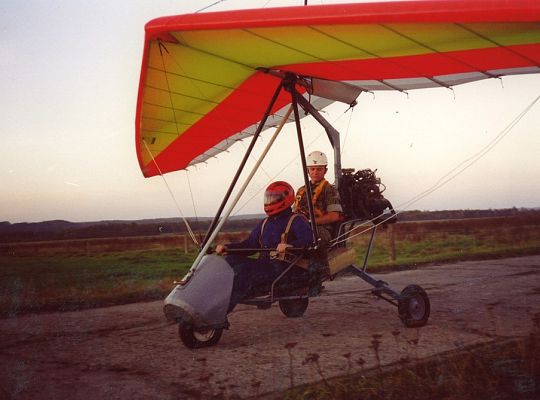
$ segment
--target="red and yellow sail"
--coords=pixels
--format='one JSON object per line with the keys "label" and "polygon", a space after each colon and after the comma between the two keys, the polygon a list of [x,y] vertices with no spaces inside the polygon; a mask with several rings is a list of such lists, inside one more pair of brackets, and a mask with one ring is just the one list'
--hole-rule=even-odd
{"label": "red and yellow sail", "polygon": [[[159,18],[147,23],[136,116],[136,145],[139,162],[144,175],[149,176],[181,169],[206,159],[224,150],[238,140],[252,134],[279,83],[275,76],[265,73],[262,69],[289,71],[302,76],[345,82],[363,91],[386,90],[408,90],[439,86],[446,87],[477,80],[508,75],[540,72],[540,2],[533,0],[449,0],[445,1],[413,1],[293,7],[194,14]],[[290,102],[289,94],[282,92],[273,109],[276,119]],[[310,100],[319,108],[329,104],[330,100],[310,96]],[[271,117],[267,122],[268,127],[276,123]]]}

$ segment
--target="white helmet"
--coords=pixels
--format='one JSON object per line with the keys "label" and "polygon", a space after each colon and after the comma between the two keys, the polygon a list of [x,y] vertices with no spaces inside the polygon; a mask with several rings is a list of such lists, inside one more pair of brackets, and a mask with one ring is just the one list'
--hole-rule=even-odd
{"label": "white helmet", "polygon": [[328,161],[326,156],[323,152],[317,151],[312,151],[306,158],[306,165],[307,167],[314,166],[326,166],[328,165]]}

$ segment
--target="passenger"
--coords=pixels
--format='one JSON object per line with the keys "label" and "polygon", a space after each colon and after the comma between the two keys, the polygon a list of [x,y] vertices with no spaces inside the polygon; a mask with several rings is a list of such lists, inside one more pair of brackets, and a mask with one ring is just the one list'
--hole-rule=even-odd
{"label": "passenger", "polygon": [[[266,190],[264,200],[264,209],[268,217],[258,223],[247,239],[241,242],[225,244],[217,244],[216,253],[220,255],[226,255],[229,249],[254,249],[261,248],[278,250],[273,255],[268,251],[259,252],[258,260],[246,257],[258,251],[255,250],[245,255],[229,255],[225,258],[234,271],[234,280],[228,312],[232,311],[237,304],[255,287],[272,283],[290,264],[286,261],[285,252],[288,247],[307,247],[313,244],[313,234],[310,226],[306,218],[298,214],[293,214],[291,207],[294,202],[294,189],[287,183],[280,180],[269,185]],[[307,277],[309,272],[297,266],[287,273],[300,277]]]}
{"label": "passenger", "polygon": [[[341,220],[343,211],[338,192],[324,177],[327,171],[328,160],[325,154],[319,151],[312,151],[306,158],[306,162],[307,170],[310,180],[312,195],[312,202],[314,206],[315,223],[317,224],[317,230],[322,244],[327,245],[335,235],[335,223]],[[309,218],[309,212],[305,185],[298,189],[293,212],[303,214]]]}

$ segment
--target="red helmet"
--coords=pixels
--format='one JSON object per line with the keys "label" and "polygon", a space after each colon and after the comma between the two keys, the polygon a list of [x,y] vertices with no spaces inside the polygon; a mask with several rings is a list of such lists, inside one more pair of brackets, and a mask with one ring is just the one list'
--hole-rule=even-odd
{"label": "red helmet", "polygon": [[294,202],[295,198],[294,194],[294,190],[288,182],[281,181],[277,181],[270,184],[265,191],[264,200],[264,209],[267,215],[271,216],[279,213],[290,207]]}

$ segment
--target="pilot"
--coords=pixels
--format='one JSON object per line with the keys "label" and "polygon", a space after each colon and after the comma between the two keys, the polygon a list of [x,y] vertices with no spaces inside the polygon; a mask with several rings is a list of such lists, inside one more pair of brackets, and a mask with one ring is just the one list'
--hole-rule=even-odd
{"label": "pilot", "polygon": [[[268,217],[259,222],[246,240],[236,243],[220,244],[216,245],[216,253],[220,255],[227,255],[228,250],[237,249],[255,249],[241,255],[229,254],[226,259],[234,271],[234,279],[228,312],[232,311],[237,304],[255,287],[271,283],[289,266],[286,250],[289,246],[300,248],[313,245],[313,233],[307,220],[303,215],[293,214],[291,207],[295,200],[294,191],[291,185],[283,181],[277,181],[270,184],[265,191],[264,200],[264,210]],[[298,267],[294,267],[288,274],[307,277],[308,271]],[[258,259],[246,257],[257,252],[258,248],[273,249],[277,251],[260,251]]]}
{"label": "pilot", "polygon": [[[315,221],[320,240],[324,244],[328,244],[335,234],[335,223],[343,219],[343,210],[341,205],[338,191],[324,178],[327,171],[328,160],[325,154],[320,151],[312,151],[306,158],[307,171],[309,176],[312,194],[312,201],[314,208]],[[309,218],[309,211],[307,201],[307,192],[304,185],[298,189],[293,209],[294,212],[303,214]]]}

